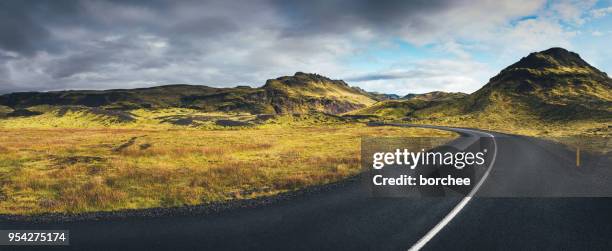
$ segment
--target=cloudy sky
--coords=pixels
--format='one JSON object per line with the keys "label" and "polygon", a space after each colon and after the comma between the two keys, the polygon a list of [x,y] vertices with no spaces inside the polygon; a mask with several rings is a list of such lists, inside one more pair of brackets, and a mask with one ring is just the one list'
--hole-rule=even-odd
{"label": "cloudy sky", "polygon": [[612,36],[612,1],[468,0],[376,1],[349,0],[293,1],[173,1],[169,0],[143,1],[30,1],[8,0],[0,2],[0,92],[87,89],[130,88],[168,84],[200,84],[219,87],[242,85],[260,86],[268,79],[300,71],[318,73],[372,91],[401,94],[425,92],[435,90],[473,92],[503,68],[531,52],[561,46],[578,53],[589,62],[603,71],[612,72],[612,51],[609,46]]}

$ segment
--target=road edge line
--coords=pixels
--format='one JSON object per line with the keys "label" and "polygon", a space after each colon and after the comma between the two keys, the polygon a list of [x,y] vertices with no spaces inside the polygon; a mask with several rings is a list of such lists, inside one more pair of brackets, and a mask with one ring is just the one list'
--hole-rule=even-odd
{"label": "road edge line", "polygon": [[489,165],[483,176],[469,194],[460,201],[447,215],[420,239],[407,250],[409,251],[417,251],[421,249],[443,229],[458,214],[469,202],[482,185],[487,178],[495,162],[497,153],[497,144],[495,138],[495,136],[489,133],[466,129],[461,129],[464,130],[480,133],[483,133],[491,137],[493,141],[495,148],[492,161]]}

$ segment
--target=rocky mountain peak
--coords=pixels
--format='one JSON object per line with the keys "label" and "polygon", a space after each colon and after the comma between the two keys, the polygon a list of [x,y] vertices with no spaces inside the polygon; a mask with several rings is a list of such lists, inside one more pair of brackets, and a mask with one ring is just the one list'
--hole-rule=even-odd
{"label": "rocky mountain peak", "polygon": [[297,72],[292,76],[285,76],[274,79],[270,79],[266,81],[264,87],[271,87],[277,84],[281,84],[285,86],[292,87],[300,87],[307,86],[312,83],[334,84],[343,86],[348,87],[348,84],[342,80],[333,80],[327,77],[318,74],[312,73]]}
{"label": "rocky mountain peak", "polygon": [[485,87],[500,87],[522,93],[537,90],[546,90],[557,87],[564,86],[573,88],[579,86],[610,85],[611,81],[605,73],[592,66],[582,59],[578,54],[562,48],[555,47],[547,50],[532,53],[504,69],[497,75],[491,79]]}
{"label": "rocky mountain peak", "polygon": [[519,69],[523,68],[532,69],[544,69],[548,68],[569,67],[586,67],[593,68],[576,53],[567,50],[563,48],[555,47],[543,51],[530,53],[528,56],[524,57],[516,63],[513,64],[505,69]]}

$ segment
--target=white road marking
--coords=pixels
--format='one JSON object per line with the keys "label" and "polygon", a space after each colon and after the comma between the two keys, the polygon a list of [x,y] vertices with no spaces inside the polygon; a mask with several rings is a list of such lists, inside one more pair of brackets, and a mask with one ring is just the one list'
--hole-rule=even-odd
{"label": "white road marking", "polygon": [[495,149],[492,160],[487,169],[480,180],[467,196],[462,199],[440,222],[436,225],[424,236],[411,247],[408,251],[416,251],[421,249],[443,229],[469,202],[475,194],[480,188],[488,176],[495,162],[497,153],[497,146],[495,138],[493,135],[488,133],[465,129],[460,129],[474,132],[486,134],[492,138]]}

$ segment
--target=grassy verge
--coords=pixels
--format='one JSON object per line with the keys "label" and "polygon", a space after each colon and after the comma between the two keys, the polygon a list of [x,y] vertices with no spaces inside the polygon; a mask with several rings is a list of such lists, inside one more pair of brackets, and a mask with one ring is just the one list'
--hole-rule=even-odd
{"label": "grassy verge", "polygon": [[335,181],[359,173],[359,140],[361,136],[388,136],[392,137],[427,136],[453,136],[447,132],[426,129],[387,127],[367,127],[362,124],[343,124],[292,126],[278,126],[272,125],[249,128],[219,130],[188,128],[139,129],[131,128],[87,128],[73,129],[51,128],[0,128],[0,214],[34,214],[46,212],[67,212],[71,213],[188,205],[217,201],[258,197]]}

